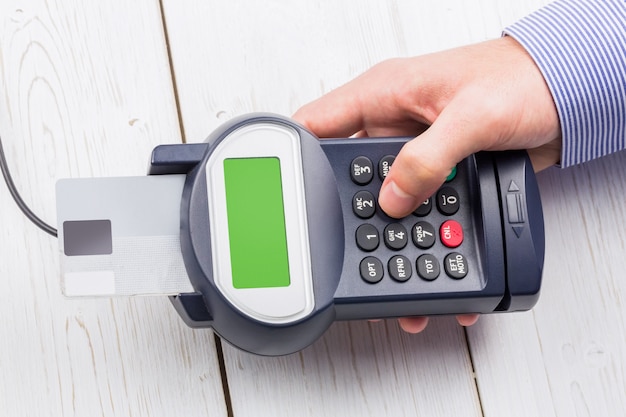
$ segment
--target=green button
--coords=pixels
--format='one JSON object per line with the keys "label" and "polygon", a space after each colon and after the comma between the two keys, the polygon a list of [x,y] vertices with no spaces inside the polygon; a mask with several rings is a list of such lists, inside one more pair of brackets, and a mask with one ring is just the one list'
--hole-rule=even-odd
{"label": "green button", "polygon": [[446,179],[445,182],[449,182],[453,180],[456,177],[457,171],[456,165],[452,170],[451,172]]}

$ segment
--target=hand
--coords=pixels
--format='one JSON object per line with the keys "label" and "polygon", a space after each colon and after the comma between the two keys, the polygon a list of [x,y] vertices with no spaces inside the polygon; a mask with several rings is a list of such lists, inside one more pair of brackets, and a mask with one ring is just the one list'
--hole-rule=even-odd
{"label": "hand", "polygon": [[[298,110],[293,117],[320,137],[417,136],[404,146],[396,158],[379,194],[379,205],[389,215],[397,218],[406,216],[438,189],[455,165],[470,154],[483,150],[528,149],[536,171],[559,162],[561,144],[559,120],[551,94],[538,68],[522,46],[509,36],[482,43],[417,57],[393,59],[380,63],[352,81]],[[428,321],[427,316],[398,319],[404,331],[415,333],[424,330]],[[478,319],[478,315],[463,315],[456,317],[461,325],[471,325]]]}

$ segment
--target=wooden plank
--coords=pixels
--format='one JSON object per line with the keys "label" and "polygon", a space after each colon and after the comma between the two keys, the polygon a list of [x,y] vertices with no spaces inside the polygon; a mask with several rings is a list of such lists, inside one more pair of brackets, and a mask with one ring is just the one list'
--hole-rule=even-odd
{"label": "wooden plank", "polygon": [[[574,412],[611,415],[623,409],[623,356],[618,347],[623,344],[623,316],[620,301],[623,289],[616,278],[621,275],[623,246],[619,237],[609,243],[602,239],[611,230],[621,231],[619,194],[611,194],[607,190],[624,190],[617,180],[622,163],[600,162],[600,168],[578,168],[565,173],[542,175],[542,193],[547,196],[548,250],[546,277],[564,275],[573,280],[552,289],[547,279],[542,300],[534,313],[484,318],[481,324],[470,331],[477,374],[483,405],[488,415],[510,414],[512,409],[518,415],[570,415]],[[441,3],[444,10],[433,11],[433,26],[424,31],[421,39],[438,40],[423,48],[407,46],[407,33],[418,25],[393,25],[394,33],[384,31],[386,14],[367,11],[378,16],[376,24],[368,23],[361,6],[350,16],[316,6],[297,5],[298,9],[285,10],[270,3],[267,16],[261,10],[252,20],[244,11],[252,5],[243,3],[238,11],[223,3],[212,5],[210,11],[191,5],[192,12],[166,6],[185,128],[191,140],[199,140],[224,118],[253,110],[271,110],[288,114],[304,102],[347,80],[386,55],[412,54],[493,36],[493,26],[501,27],[539,5],[530,2],[507,7],[485,2],[473,11],[462,4]],[[239,392],[236,385],[244,376],[233,377],[233,368],[229,366],[235,410],[246,410],[244,402],[250,401],[262,410],[278,411],[271,406],[263,407],[267,392],[260,397],[250,397],[243,388]],[[302,11],[316,21],[316,25],[301,23],[298,34],[285,30],[281,16],[296,16]],[[586,236],[594,239],[590,248],[580,244],[571,230],[581,230],[580,219]],[[565,325],[554,320],[554,311],[566,311],[571,320]],[[206,88],[198,88],[196,79],[195,72],[202,72],[209,80]],[[331,42],[339,37],[333,30],[343,21],[346,33],[341,34],[343,42]],[[192,23],[194,15],[208,17],[209,23],[201,27]],[[598,189],[605,191],[591,204],[585,196]],[[375,41],[366,36],[364,40],[350,31],[367,31],[366,35],[376,34]],[[589,276],[608,276],[607,281],[587,283]],[[457,39],[438,32],[437,28],[463,35]],[[263,374],[271,382],[280,372],[270,370]],[[289,59],[277,60],[278,50],[288,51]],[[559,261],[564,257],[570,258],[575,253],[573,263],[563,266]],[[263,43],[272,38],[280,45],[272,49]],[[202,34],[203,45],[194,44],[194,35]],[[270,36],[262,25],[271,25],[276,31]],[[618,174],[609,171],[604,164],[616,165]],[[611,207],[597,205],[597,201],[609,201]],[[574,202],[580,207],[578,215],[572,213]],[[385,43],[385,36],[395,36],[390,45]],[[553,175],[559,180],[554,184],[545,179]],[[181,21],[192,29],[178,30]],[[554,292],[548,308],[544,299]],[[555,207],[567,207],[566,211],[549,211]],[[553,196],[567,191],[556,203]],[[599,182],[590,182],[587,178],[605,178]],[[596,228],[606,231],[603,235],[594,234]],[[375,46],[363,53],[364,44]],[[316,399],[306,398],[304,402],[311,405]],[[224,27],[221,21],[229,22],[233,28]],[[258,52],[262,58],[249,53],[251,49]],[[441,23],[453,22],[456,29]],[[254,28],[246,32],[241,26]],[[353,66],[338,65],[347,62]]]}
{"label": "wooden plank", "polygon": [[524,313],[514,316],[486,317],[469,332],[473,358],[486,417],[507,414],[513,416],[544,415],[621,416],[626,408],[626,320],[626,284],[624,280],[626,245],[626,153],[622,153],[563,171],[555,169],[539,175],[546,225],[546,259],[541,299],[532,313]]}
{"label": "wooden plank", "polygon": [[334,324],[323,337],[310,347],[296,354],[284,357],[270,358],[251,355],[228,346],[224,350],[234,412],[234,416],[312,416],[327,415],[372,416],[482,416],[463,332],[453,318],[436,318],[424,333],[418,336],[406,334],[400,330],[396,322],[391,320],[378,323],[358,322],[343,322]]}
{"label": "wooden plank", "polygon": [[[623,278],[626,265],[625,223],[626,213],[624,207],[626,154],[622,153],[586,165],[564,170],[553,169],[539,175],[546,227],[546,259],[541,300],[532,313],[483,317],[478,324],[467,331],[483,410],[486,416],[572,415],[591,416],[598,415],[621,416],[625,408],[626,377],[625,326],[626,308],[622,302],[626,289]],[[517,2],[510,5],[526,13],[532,9]]]}
{"label": "wooden plank", "polygon": [[[200,141],[222,122],[234,116],[254,111],[270,111],[288,115],[305,103],[351,79],[374,64],[388,57],[415,55],[499,36],[504,26],[545,3],[540,1],[516,2],[515,6],[496,1],[388,2],[366,1],[335,2],[327,1],[262,2],[194,1],[180,2],[164,0],[163,7],[185,135],[189,142]],[[258,358],[225,346],[224,351],[234,415],[255,415],[481,415],[463,333],[450,319],[437,319],[424,334],[417,336],[403,335],[395,324],[340,323],[333,327],[323,339],[301,353],[284,358]]]}
{"label": "wooden plank", "polygon": [[[0,132],[15,181],[33,210],[49,222],[55,223],[54,184],[58,178],[84,176],[144,175],[150,151],[157,143],[181,141],[159,3],[151,1],[85,3],[75,0],[58,4],[41,1],[29,2],[5,1],[0,4]],[[5,187],[0,185],[0,209],[2,220],[0,231],[0,310],[3,322],[0,333],[0,400],[3,415],[53,415],[137,415],[227,415],[212,332],[193,332],[184,326],[166,299],[101,299],[69,300],[62,297],[59,284],[57,242],[27,222],[11,200]]]}
{"label": "wooden plank", "polygon": [[493,0],[470,2],[455,0],[416,2],[408,0],[389,2],[351,0],[338,2],[328,0],[283,2],[275,0],[259,3],[252,0],[236,1],[188,1],[183,4],[172,0],[164,0],[163,4],[165,20],[168,30],[184,131],[188,142],[201,141],[217,126],[231,117],[253,111],[269,111],[289,115],[302,105],[359,75],[373,65],[387,58],[421,54],[497,37],[505,26],[528,12],[541,6],[547,0],[524,0],[511,5]]}

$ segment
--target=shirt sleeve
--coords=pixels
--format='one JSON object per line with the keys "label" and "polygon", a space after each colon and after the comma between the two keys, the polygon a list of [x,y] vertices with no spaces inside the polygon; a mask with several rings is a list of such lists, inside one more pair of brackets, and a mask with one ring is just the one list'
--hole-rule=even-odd
{"label": "shirt sleeve", "polygon": [[542,73],[552,94],[559,116],[563,142],[561,160],[561,166],[565,167],[581,163],[626,148],[626,0],[557,0],[522,19],[504,30],[504,34],[508,35],[519,41],[532,57]]}

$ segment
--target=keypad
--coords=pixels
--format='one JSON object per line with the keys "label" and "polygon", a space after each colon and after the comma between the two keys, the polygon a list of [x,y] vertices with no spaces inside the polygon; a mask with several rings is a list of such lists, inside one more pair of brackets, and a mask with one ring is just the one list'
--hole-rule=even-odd
{"label": "keypad", "polygon": [[[352,200],[353,214],[364,222],[356,227],[355,236],[356,246],[364,253],[359,265],[355,265],[362,279],[369,284],[376,284],[387,278],[404,286],[417,278],[426,284],[440,279],[461,280],[469,274],[468,258],[463,254],[464,230],[462,222],[455,216],[459,211],[463,202],[457,188],[461,186],[457,167],[453,168],[444,185],[431,197],[426,200],[408,218],[395,220],[385,216],[377,205],[377,198],[373,195],[387,175],[395,159],[395,155],[386,155],[379,158],[373,158],[363,155],[357,155],[352,159],[350,170],[352,182],[356,185]],[[374,167],[375,167],[379,178],[374,181]],[[386,224],[381,224],[379,219],[387,219]],[[377,212],[381,214],[374,218]]]}

